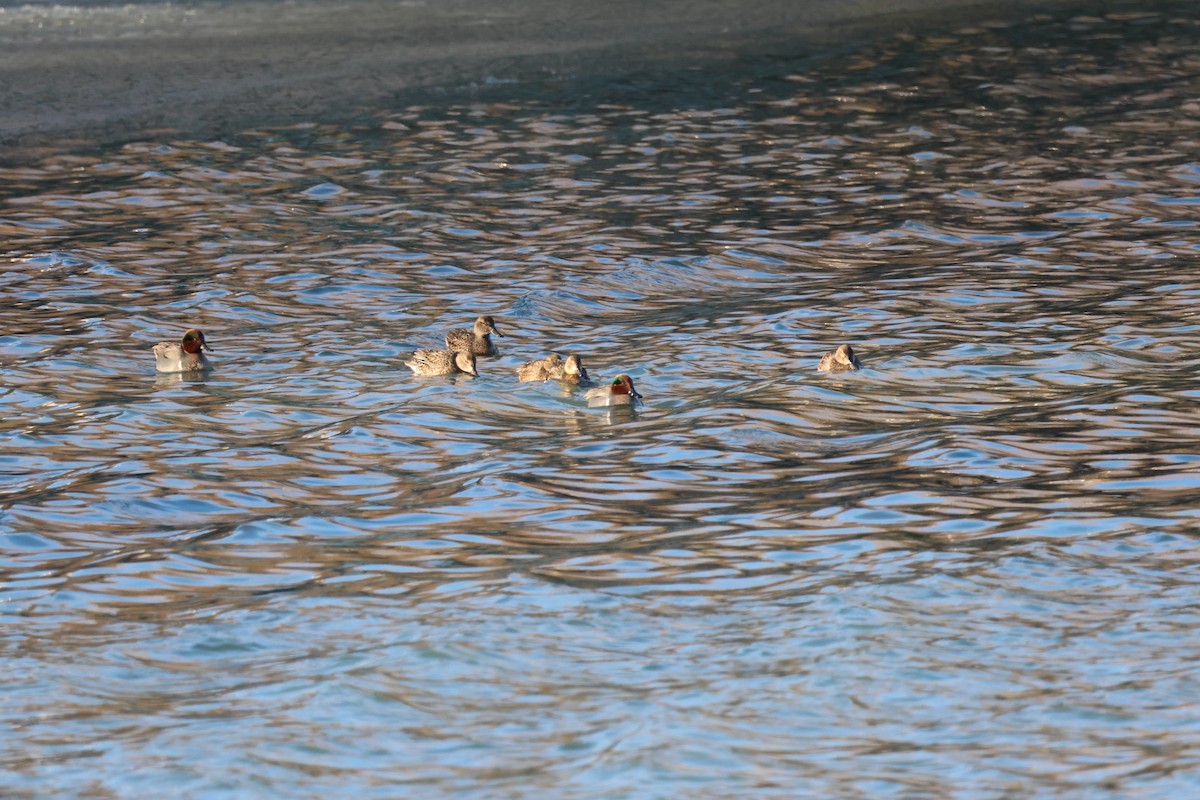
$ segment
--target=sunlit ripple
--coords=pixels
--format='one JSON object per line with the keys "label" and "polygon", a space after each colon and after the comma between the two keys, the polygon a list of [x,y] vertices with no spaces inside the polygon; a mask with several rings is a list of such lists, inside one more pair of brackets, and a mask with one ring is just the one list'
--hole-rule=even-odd
{"label": "sunlit ripple", "polygon": [[[389,108],[347,127],[311,123],[212,141],[149,142],[2,171],[0,278],[0,648],[8,667],[0,793],[16,796],[452,796],[1187,797],[1197,794],[1195,687],[1200,365],[1197,117],[1200,18],[1180,10],[1052,19],[890,39],[818,63],[772,58],[663,89],[637,80],[574,100]],[[516,382],[515,366],[551,352],[579,353],[596,379],[627,371],[646,398],[640,411],[589,409],[578,388]],[[477,378],[414,378],[401,362],[482,313],[495,314],[504,336]],[[204,327],[217,369],[205,376],[155,376],[149,346]],[[868,368],[852,375],[815,372],[820,355],[850,341]]]}

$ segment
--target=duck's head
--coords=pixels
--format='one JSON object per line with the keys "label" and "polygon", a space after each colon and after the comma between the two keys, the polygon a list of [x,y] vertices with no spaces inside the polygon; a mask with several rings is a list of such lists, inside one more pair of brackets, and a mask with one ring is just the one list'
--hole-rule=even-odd
{"label": "duck's head", "polygon": [[474,376],[478,376],[475,354],[469,352],[457,351],[454,355],[456,365],[461,372]]}
{"label": "duck's head", "polygon": [[588,376],[585,368],[583,368],[580,357],[576,354],[572,354],[567,357],[564,368],[565,374],[578,377],[582,380],[586,380]]}
{"label": "duck's head", "polygon": [[847,344],[842,344],[837,347],[834,353],[834,360],[841,364],[851,366],[858,366],[858,361],[851,346]]}
{"label": "duck's head", "polygon": [[212,348],[208,346],[203,331],[193,328],[186,331],[182,338],[181,347],[184,352],[194,354],[206,350],[212,353]]}
{"label": "duck's head", "polygon": [[498,331],[493,317],[489,315],[478,317],[474,324],[474,333],[478,336],[483,336],[489,334],[494,334],[503,338],[503,334]]}
{"label": "duck's head", "polygon": [[635,399],[640,399],[642,396],[636,391],[631,377],[625,374],[618,374],[613,380],[610,386],[612,394],[622,394],[629,395]]}

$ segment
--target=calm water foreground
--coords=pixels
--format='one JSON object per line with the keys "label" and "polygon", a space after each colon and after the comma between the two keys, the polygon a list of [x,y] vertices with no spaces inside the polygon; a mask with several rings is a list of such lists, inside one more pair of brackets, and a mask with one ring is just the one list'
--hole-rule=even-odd
{"label": "calm water foreground", "polygon": [[[1168,798],[1200,796],[1200,556],[1194,542],[1200,526],[1200,13],[1038,19],[873,44],[818,63],[763,61],[672,88],[650,83],[584,87],[574,101],[389,108],[358,124],[253,131],[221,142],[159,141],[2,171],[0,284],[0,656],[0,794],[6,797]],[[555,384],[517,384],[513,367],[552,350],[581,353],[594,375],[630,372],[648,404],[637,414],[603,412]],[[495,314],[505,339],[478,379],[414,379],[401,361],[479,313]],[[194,324],[207,331],[218,368],[207,378],[156,377],[149,346]],[[848,376],[816,373],[818,356],[843,340],[855,344],[868,369]]]}

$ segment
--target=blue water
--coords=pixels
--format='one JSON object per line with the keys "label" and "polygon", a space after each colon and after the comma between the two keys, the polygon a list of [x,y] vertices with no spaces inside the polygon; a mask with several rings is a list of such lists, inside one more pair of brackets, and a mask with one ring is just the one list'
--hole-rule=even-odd
{"label": "blue water", "polygon": [[[384,108],[350,126],[319,121],[207,141],[167,139],[56,157],[0,175],[0,650],[9,676],[0,689],[0,793],[7,797],[693,797],[1180,798],[1198,794],[1196,547],[1200,342],[1195,127],[1200,15],[1173,12],[1045,19],[878,41],[816,64],[773,58],[684,84],[585,85],[577,99]],[[628,372],[647,401],[640,411],[592,409],[571,386],[516,382],[515,366],[551,352],[578,353],[597,378]],[[401,362],[481,314],[493,314],[505,335],[477,378],[414,378]],[[203,327],[216,368],[206,376],[156,376],[150,346]],[[838,376],[815,371],[820,355],[848,341],[867,368]]]}

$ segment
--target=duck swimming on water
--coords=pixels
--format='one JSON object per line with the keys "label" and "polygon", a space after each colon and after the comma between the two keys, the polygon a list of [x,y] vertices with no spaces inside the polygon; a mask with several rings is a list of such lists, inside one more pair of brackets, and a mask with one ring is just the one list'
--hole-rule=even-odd
{"label": "duck swimming on water", "polygon": [[185,332],[180,343],[162,342],[155,345],[152,350],[156,358],[156,371],[164,373],[174,373],[208,370],[212,366],[202,351],[206,350],[213,352],[206,342],[203,332],[193,327]]}
{"label": "duck swimming on water", "polygon": [[448,350],[469,352],[475,355],[492,356],[496,354],[496,348],[491,339],[491,334],[503,337],[496,327],[493,317],[488,315],[478,317],[475,321],[472,329],[457,329],[449,331],[444,339]]}
{"label": "duck swimming on water", "polygon": [[518,377],[521,382],[536,381],[543,381],[553,379],[575,384],[588,381],[587,371],[582,366],[580,357],[576,354],[569,355],[565,361],[557,354],[552,354],[544,359],[523,363],[517,370]]}
{"label": "duck swimming on water", "polygon": [[552,377],[571,384],[589,383],[590,381],[587,371],[582,365],[580,357],[576,354],[570,354],[564,362],[562,369],[561,374],[556,374]]}
{"label": "duck swimming on water", "polygon": [[843,344],[838,346],[836,350],[825,354],[821,359],[818,366],[819,371],[839,372],[854,371],[861,369],[862,365],[849,344]]}
{"label": "duck swimming on water", "polygon": [[475,355],[469,352],[453,351],[444,351],[429,349],[418,349],[405,364],[411,368],[414,374],[422,376],[437,376],[461,373],[478,376]]}
{"label": "duck swimming on water", "polygon": [[618,374],[610,383],[588,390],[585,396],[590,407],[603,407],[623,405],[636,406],[642,397],[635,389],[632,379],[626,374]]}

